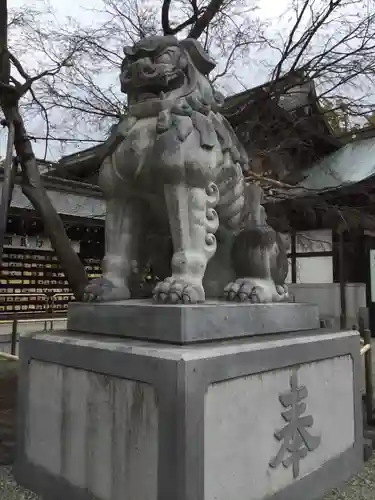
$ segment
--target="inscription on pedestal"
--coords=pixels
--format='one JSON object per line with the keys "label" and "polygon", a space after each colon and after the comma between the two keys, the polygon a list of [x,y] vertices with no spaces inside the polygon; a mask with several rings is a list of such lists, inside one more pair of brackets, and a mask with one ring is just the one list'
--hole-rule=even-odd
{"label": "inscription on pedestal", "polygon": [[[296,499],[320,498],[324,495],[316,492],[319,488],[322,492],[324,481],[334,479],[331,473],[327,475],[321,471],[329,461],[336,460],[343,464],[340,457],[353,452],[356,438],[353,393],[354,363],[350,354],[300,364],[294,363],[287,367],[232,379],[210,385],[205,394],[205,427],[204,448],[205,500],[252,500],[277,499],[277,493],[290,487],[299,491],[297,495],[280,495],[282,499]],[[315,474],[321,478],[305,491],[300,492],[307,476]],[[343,472],[346,465],[334,471],[333,475]]]}
{"label": "inscription on pedestal", "polygon": [[284,427],[276,431],[274,435],[277,440],[282,442],[280,449],[276,456],[269,462],[270,467],[275,468],[282,463],[284,467],[288,468],[292,465],[293,475],[294,479],[299,476],[300,464],[300,460],[306,457],[308,453],[314,451],[320,445],[321,439],[319,436],[313,436],[308,429],[312,427],[314,422],[312,415],[304,415],[307,405],[303,401],[308,397],[308,392],[306,386],[298,386],[298,381],[297,370],[290,376],[290,391],[279,394],[279,401],[285,409],[281,414],[286,423]]}

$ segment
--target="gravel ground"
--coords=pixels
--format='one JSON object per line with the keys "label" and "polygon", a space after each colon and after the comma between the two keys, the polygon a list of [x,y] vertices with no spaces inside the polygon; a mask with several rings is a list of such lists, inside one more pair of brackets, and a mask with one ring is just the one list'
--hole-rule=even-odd
{"label": "gravel ground", "polygon": [[11,468],[5,467],[0,467],[0,500],[40,500],[40,497],[26,490],[17,485],[12,476]]}
{"label": "gravel ground", "polygon": [[[321,500],[375,500],[375,454],[372,459],[367,463],[364,469],[361,473],[346,484],[343,488],[335,490],[326,496]],[[15,482],[12,476],[11,469],[7,467],[0,467],[0,500],[42,500],[38,496],[18,486]]]}
{"label": "gravel ground", "polygon": [[362,472],[350,481],[342,488],[335,490],[331,493],[325,496],[323,500],[375,500],[375,453],[372,458],[366,463]]}

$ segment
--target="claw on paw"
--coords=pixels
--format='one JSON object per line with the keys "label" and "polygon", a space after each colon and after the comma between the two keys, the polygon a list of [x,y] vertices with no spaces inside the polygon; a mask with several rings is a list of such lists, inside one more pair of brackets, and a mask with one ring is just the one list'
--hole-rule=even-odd
{"label": "claw on paw", "polygon": [[276,290],[280,297],[280,301],[288,300],[289,298],[289,294],[288,287],[285,283],[284,285],[276,285]]}
{"label": "claw on paw", "polygon": [[186,280],[179,278],[170,277],[157,284],[153,292],[153,297],[155,302],[173,304],[193,304],[203,302],[205,298],[203,287],[201,284],[197,285],[197,284],[190,283]]}
{"label": "claw on paw", "polygon": [[283,300],[287,297],[287,286],[276,286],[272,280],[249,279],[239,279],[234,282],[228,284],[224,290],[225,299],[229,301],[257,303],[279,302]]}

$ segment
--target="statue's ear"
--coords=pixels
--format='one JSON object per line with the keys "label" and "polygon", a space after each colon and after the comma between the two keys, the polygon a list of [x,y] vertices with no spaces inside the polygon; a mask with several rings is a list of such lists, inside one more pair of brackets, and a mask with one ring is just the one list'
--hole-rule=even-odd
{"label": "statue's ear", "polygon": [[123,48],[123,52],[125,56],[130,56],[130,57],[134,55],[134,50],[132,46],[124,46]]}
{"label": "statue's ear", "polygon": [[196,40],[192,38],[188,38],[179,42],[182,47],[187,51],[193,63],[201,74],[207,75],[215,68],[216,64],[210,57],[207,52],[203,49],[202,45]]}

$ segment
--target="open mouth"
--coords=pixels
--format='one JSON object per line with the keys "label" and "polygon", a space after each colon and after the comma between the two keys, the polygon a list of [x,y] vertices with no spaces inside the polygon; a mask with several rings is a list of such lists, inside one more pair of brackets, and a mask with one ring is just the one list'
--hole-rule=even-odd
{"label": "open mouth", "polygon": [[173,91],[181,87],[184,83],[184,74],[179,72],[148,79],[147,82],[139,81],[137,86],[134,85],[135,82],[128,80],[128,85],[126,85],[128,94],[133,102],[139,102],[155,100],[164,100]]}
{"label": "open mouth", "polygon": [[133,93],[133,97],[134,97],[136,101],[146,101],[158,99],[159,100],[163,100],[171,89],[161,86],[152,85],[151,87],[146,86],[142,87],[138,87]]}

